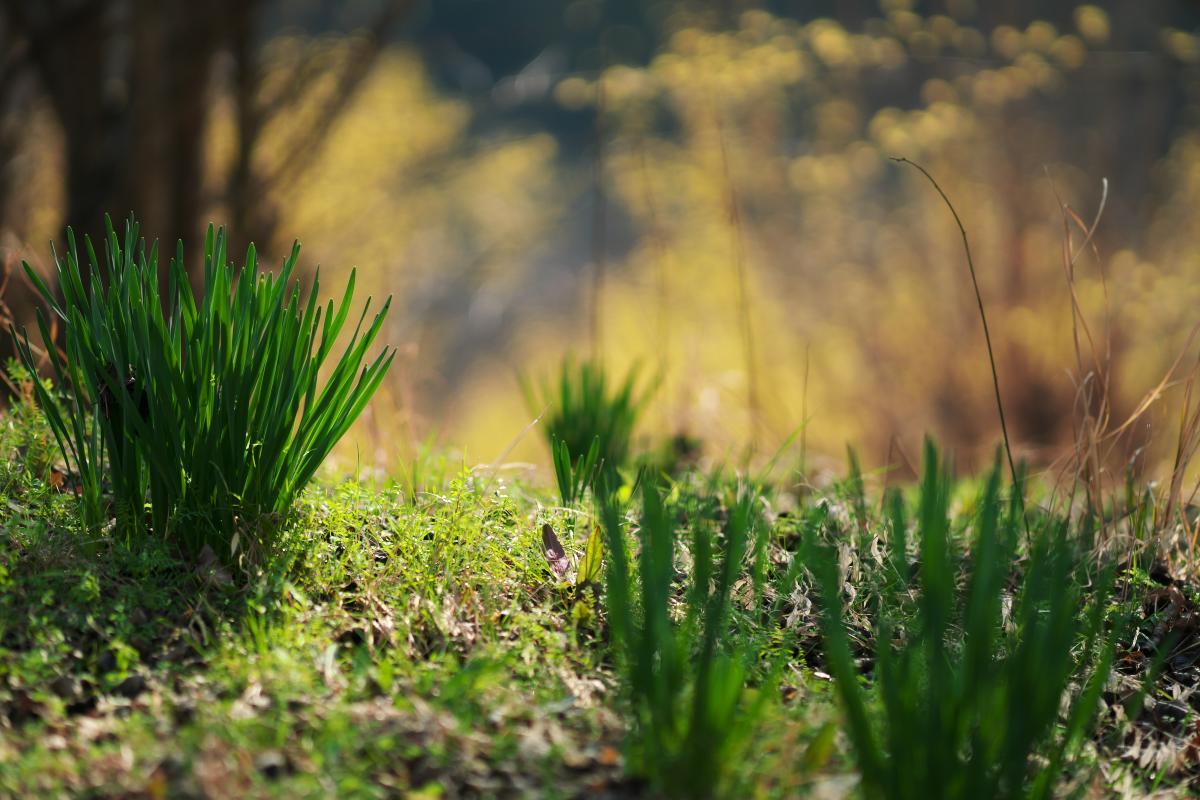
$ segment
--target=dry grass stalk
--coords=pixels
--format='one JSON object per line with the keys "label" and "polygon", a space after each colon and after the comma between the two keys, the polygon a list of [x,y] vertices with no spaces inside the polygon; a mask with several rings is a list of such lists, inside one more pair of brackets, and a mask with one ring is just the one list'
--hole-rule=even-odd
{"label": "dry grass stalk", "polygon": [[742,225],[738,197],[731,173],[724,128],[718,111],[714,111],[722,170],[725,186],[725,198],[726,212],[731,234],[731,242],[737,288],[737,313],[743,348],[743,355],[747,377],[747,404],[750,417],[749,452],[752,456],[756,446],[758,429],[762,419],[756,358],[756,350],[750,308],[749,290]]}

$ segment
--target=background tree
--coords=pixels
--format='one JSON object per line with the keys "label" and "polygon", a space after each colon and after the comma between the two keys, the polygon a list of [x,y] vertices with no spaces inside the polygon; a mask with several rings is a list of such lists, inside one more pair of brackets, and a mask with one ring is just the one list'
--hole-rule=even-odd
{"label": "background tree", "polygon": [[[410,5],[404,0],[380,0],[337,78],[337,90],[319,114],[320,124],[295,133],[283,162],[289,165],[287,174],[261,175],[253,163],[259,134],[274,114],[286,114],[307,89],[306,78],[328,65],[315,52],[296,73],[294,82],[268,106],[259,102],[259,61],[266,22],[278,28],[286,23],[285,10],[263,0],[223,0],[210,4],[176,0],[49,0],[33,4],[23,0],[0,0],[0,117],[0,156],[13,147],[13,127],[36,96],[47,100],[63,132],[65,224],[96,238],[107,212],[119,218],[133,211],[147,231],[167,244],[180,238],[196,247],[205,200],[204,135],[213,104],[213,81],[222,65],[232,74],[238,142],[234,165],[221,191],[226,201],[235,242],[269,243],[273,237],[273,214],[265,202],[269,183],[292,179],[321,144],[338,115],[365,78],[391,29]],[[7,194],[0,179],[0,205]]]}

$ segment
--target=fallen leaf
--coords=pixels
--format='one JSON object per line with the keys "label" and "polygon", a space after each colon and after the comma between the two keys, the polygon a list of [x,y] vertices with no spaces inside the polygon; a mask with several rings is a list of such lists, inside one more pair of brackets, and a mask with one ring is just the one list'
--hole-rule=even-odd
{"label": "fallen leaf", "polygon": [[210,546],[205,544],[198,556],[197,572],[207,581],[220,586],[229,586],[233,584],[232,576],[221,564],[217,556]]}
{"label": "fallen leaf", "polygon": [[604,745],[599,751],[597,758],[598,763],[604,766],[616,766],[620,760],[620,755],[616,748],[609,745]]}
{"label": "fallen leaf", "polygon": [[557,577],[564,578],[569,570],[570,564],[569,560],[551,525],[547,523],[543,525],[542,536],[544,552],[551,569]]}

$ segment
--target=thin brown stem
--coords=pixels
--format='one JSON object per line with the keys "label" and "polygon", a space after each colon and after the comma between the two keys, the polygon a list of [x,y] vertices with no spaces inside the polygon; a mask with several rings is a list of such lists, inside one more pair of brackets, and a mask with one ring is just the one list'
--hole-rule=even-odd
{"label": "thin brown stem", "polygon": [[761,414],[755,354],[755,346],[750,309],[749,289],[738,198],[731,174],[724,130],[719,115],[716,122],[723,174],[726,185],[726,209],[731,231],[733,255],[737,288],[737,304],[739,325],[741,330],[745,367],[747,375],[747,403],[750,416],[750,452],[755,449]]}
{"label": "thin brown stem", "polygon": [[[1025,517],[1024,502],[1019,485],[1002,400],[994,351],[984,305],[966,230],[954,206],[939,184],[924,167],[904,157],[892,157],[893,161],[910,165],[922,173],[940,195],[953,217],[961,236],[980,317],[988,356],[1004,447],[1014,491],[1020,503],[1023,521]],[[1028,535],[1028,526],[1026,520],[1026,532]]]}
{"label": "thin brown stem", "polygon": [[604,118],[606,103],[603,68],[596,83],[595,146],[593,170],[594,196],[592,234],[592,260],[589,329],[591,351],[593,359],[599,359],[602,354],[602,299],[607,261],[607,201],[605,187],[605,141]]}

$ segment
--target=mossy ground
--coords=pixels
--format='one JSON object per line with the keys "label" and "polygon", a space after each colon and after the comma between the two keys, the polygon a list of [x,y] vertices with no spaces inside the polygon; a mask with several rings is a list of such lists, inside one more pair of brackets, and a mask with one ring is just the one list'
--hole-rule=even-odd
{"label": "mossy ground", "polygon": [[291,552],[267,570],[242,576],[214,562],[198,566],[177,560],[165,546],[140,542],[137,551],[111,538],[89,546],[75,529],[69,497],[33,484],[9,488],[0,549],[0,795],[195,796],[382,796],[414,791],[451,794],[513,794],[536,790],[568,797],[589,789],[621,791],[620,726],[609,701],[611,682],[595,640],[602,629],[574,614],[567,595],[550,581],[532,522],[546,512],[533,500],[496,481],[489,488],[465,474],[415,499],[392,489],[366,490],[357,485],[312,490],[289,527]]}

